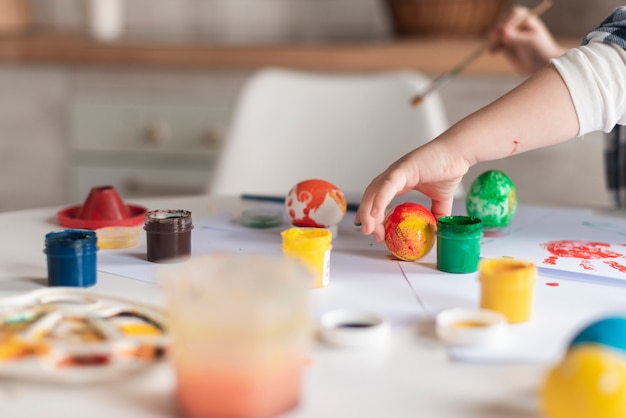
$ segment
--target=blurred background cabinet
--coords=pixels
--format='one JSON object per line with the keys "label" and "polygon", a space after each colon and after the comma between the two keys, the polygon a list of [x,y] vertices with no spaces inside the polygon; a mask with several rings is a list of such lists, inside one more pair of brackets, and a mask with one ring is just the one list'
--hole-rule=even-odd
{"label": "blurred background cabinet", "polygon": [[214,164],[228,126],[240,85],[246,78],[246,74],[237,74],[133,71],[99,72],[78,71],[73,75],[69,111],[69,119],[72,154],[73,199],[79,201],[96,185],[110,184],[116,187],[123,197],[132,197],[202,193],[206,191]]}
{"label": "blurred background cabinet", "polygon": [[46,68],[35,68],[20,66],[0,66],[0,211],[68,202],[69,196],[67,186],[70,168],[69,143],[64,121],[67,115],[68,75],[64,70],[52,67]]}
{"label": "blurred background cabinet", "polygon": [[[0,66],[0,167],[0,211],[83,201],[92,186],[113,184],[125,198],[200,193],[206,192],[219,149],[229,126],[236,100],[244,82],[253,70],[227,71],[179,71],[76,69],[52,67]],[[608,199],[604,182],[602,133],[596,133],[559,145],[472,167],[464,182],[466,188],[484,170],[495,168],[507,172],[518,185],[520,199],[527,203],[552,203],[556,204],[606,206]],[[522,81],[523,77],[467,74],[454,80],[441,92],[449,121],[453,123],[512,89]]]}
{"label": "blurred background cabinet", "polygon": [[[31,7],[25,20],[8,35],[0,35],[0,211],[81,202],[90,187],[107,183],[117,186],[125,197],[202,192],[208,183],[216,155],[230,122],[233,107],[242,84],[252,72],[267,65],[325,71],[364,71],[415,69],[433,77],[453,67],[480,43],[481,39],[452,39],[399,37],[394,31],[386,0],[123,0],[123,26],[118,39],[94,39],[86,27],[85,0],[14,0]],[[603,177],[601,133],[565,144],[474,167],[464,181],[469,184],[480,171],[494,167],[506,170],[519,185],[520,195],[526,202],[606,205]],[[503,59],[486,55],[465,73],[441,91],[451,124],[513,88],[523,79],[515,75]],[[573,38],[572,46],[619,4],[613,0],[557,2],[543,17],[556,36]],[[533,6],[540,0],[518,0],[518,4]]]}

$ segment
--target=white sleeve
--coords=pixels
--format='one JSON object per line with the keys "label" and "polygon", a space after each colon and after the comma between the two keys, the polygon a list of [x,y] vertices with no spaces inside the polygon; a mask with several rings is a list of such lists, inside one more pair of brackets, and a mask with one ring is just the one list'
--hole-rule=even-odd
{"label": "white sleeve", "polygon": [[626,124],[626,51],[619,46],[611,43],[593,42],[570,50],[559,58],[555,58],[550,61],[561,75],[570,93],[579,121],[579,135],[600,130],[607,132],[611,131],[616,124]]}

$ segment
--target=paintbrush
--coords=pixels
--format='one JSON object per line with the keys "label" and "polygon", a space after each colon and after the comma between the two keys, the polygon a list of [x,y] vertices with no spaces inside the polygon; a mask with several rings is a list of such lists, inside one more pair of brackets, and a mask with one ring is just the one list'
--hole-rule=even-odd
{"label": "paintbrush", "polygon": [[[420,105],[423,101],[426,95],[437,89],[442,87],[449,81],[460,73],[487,50],[495,46],[491,40],[484,43],[471,54],[451,70],[448,72],[442,74],[433,80],[421,94],[412,98],[411,105],[415,107]],[[540,16],[542,14],[552,6],[552,0],[543,0],[530,11],[528,16],[520,22],[518,26],[522,26],[530,15]]]}

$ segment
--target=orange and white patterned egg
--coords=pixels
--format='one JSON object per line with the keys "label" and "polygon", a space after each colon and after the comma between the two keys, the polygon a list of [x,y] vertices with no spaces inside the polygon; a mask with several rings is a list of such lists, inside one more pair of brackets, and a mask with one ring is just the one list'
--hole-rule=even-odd
{"label": "orange and white patterned egg", "polygon": [[327,181],[319,179],[310,179],[297,183],[289,192],[285,202],[286,210],[294,226],[303,227],[308,227],[327,228],[335,226],[342,220],[346,213],[347,205],[346,197],[337,186]]}

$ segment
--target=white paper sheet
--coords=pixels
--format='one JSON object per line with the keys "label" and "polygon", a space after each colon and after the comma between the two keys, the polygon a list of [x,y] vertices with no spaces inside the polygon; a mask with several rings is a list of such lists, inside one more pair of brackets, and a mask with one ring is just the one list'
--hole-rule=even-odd
{"label": "white paper sheet", "polygon": [[[362,235],[352,224],[354,213],[348,213],[340,225],[338,237],[332,242],[330,286],[311,290],[312,311],[316,317],[331,309],[345,308],[362,309],[378,313],[395,325],[404,325],[432,321],[437,312],[452,307],[479,307],[479,292],[477,274],[450,275],[436,270],[436,249],[415,263],[391,260],[384,245]],[[510,326],[510,337],[507,345],[496,349],[454,347],[449,349],[450,357],[456,361],[513,363],[526,362],[551,362],[558,359],[574,334],[591,321],[602,316],[626,311],[626,281],[599,260],[599,267],[595,275],[586,271],[580,274],[578,264],[564,264],[558,260],[556,266],[542,267],[535,294],[533,317],[528,323]],[[593,216],[589,210],[520,206],[507,237],[483,239],[482,257],[512,256],[532,260],[541,266],[546,254],[540,243],[561,239],[589,239],[610,243],[612,249],[626,250],[618,244],[626,242],[626,221],[616,218]],[[197,254],[217,250],[277,254],[281,253],[280,231],[289,227],[288,223],[269,229],[254,229],[242,226],[232,214],[221,214],[193,220],[195,227],[192,234],[192,253]],[[157,270],[161,265],[146,261],[145,235],[143,233],[139,247],[125,250],[100,250],[98,256],[98,270],[134,279],[154,282]],[[455,201],[454,214],[464,214],[464,204]],[[282,204],[268,205],[274,208],[282,208]],[[403,276],[399,264],[406,273],[408,281]],[[586,280],[577,281],[578,275]]]}
{"label": "white paper sheet", "polygon": [[[456,361],[500,363],[551,363],[560,358],[573,336],[592,321],[607,315],[626,314],[626,287],[582,281],[562,280],[540,275],[534,291],[533,310],[531,320],[522,324],[513,324],[508,327],[508,337],[505,344],[497,348],[474,347],[449,347],[449,356]],[[451,275],[440,272],[432,274],[424,274],[424,266],[417,263],[407,263],[403,265],[411,284],[419,296],[430,320],[434,321],[436,314],[443,310],[453,308],[478,308],[480,303],[480,289],[477,273]]]}
{"label": "white paper sheet", "polygon": [[589,211],[567,210],[563,209],[541,217],[536,221],[513,231],[507,236],[485,241],[481,248],[481,257],[500,257],[505,256],[533,261],[543,274],[561,278],[582,279],[626,284],[626,220],[612,217],[595,216]]}
{"label": "white paper sheet", "polygon": [[[331,309],[347,308],[365,310],[380,314],[393,324],[406,324],[425,314],[400,272],[397,261],[387,258],[388,252],[383,245],[374,241],[372,237],[365,237],[352,225],[354,213],[348,213],[340,225],[338,236],[333,240],[330,263],[330,284],[327,288],[311,290],[312,310],[316,317]],[[239,223],[238,214],[219,214],[212,216],[194,220],[194,228],[192,232],[192,254],[201,254],[213,251],[225,251],[246,253],[282,255],[280,231],[290,227],[286,220],[281,226],[265,229],[256,229],[243,226]],[[126,250],[100,250],[98,256],[98,270],[104,272],[143,281],[157,282],[157,271],[162,265],[146,261],[145,233],[141,235],[140,246]],[[280,204],[261,204],[265,207],[282,208]]]}
{"label": "white paper sheet", "polygon": [[[626,252],[626,248],[619,245],[626,242],[626,223],[624,219],[594,215],[591,210],[520,206],[507,236],[495,238],[484,237],[481,248],[481,257],[498,257],[507,256],[533,261],[538,266],[539,275],[534,294],[533,316],[527,323],[510,325],[506,344],[497,348],[474,347],[449,347],[451,360],[468,362],[519,363],[550,363],[559,360],[574,335],[591,322],[605,316],[626,314],[626,274],[602,263],[602,259],[592,261],[600,266],[595,270],[582,269],[579,260],[558,259],[555,265],[542,263],[550,254],[541,243],[565,239],[585,240],[610,244],[610,250]],[[436,271],[428,275],[423,272],[424,264],[419,262],[405,264],[405,271],[431,320],[442,310],[456,307],[477,308],[480,302],[480,289],[478,281],[478,273],[451,275]],[[614,260],[626,265],[626,259],[619,257]]]}

